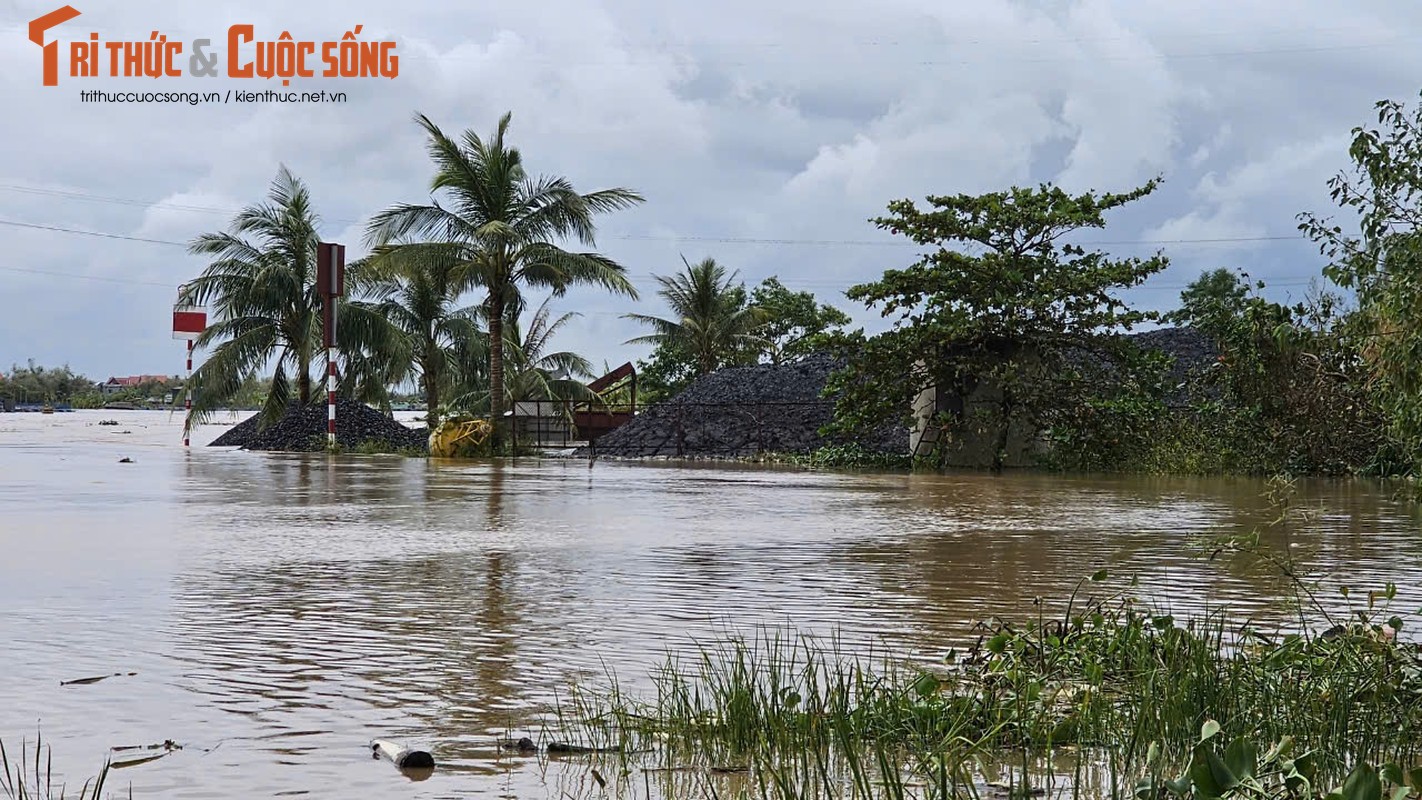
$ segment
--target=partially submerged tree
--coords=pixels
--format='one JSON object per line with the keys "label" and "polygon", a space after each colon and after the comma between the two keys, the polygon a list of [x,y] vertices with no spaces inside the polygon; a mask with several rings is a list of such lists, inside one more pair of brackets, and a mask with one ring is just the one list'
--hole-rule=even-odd
{"label": "partially submerged tree", "polygon": [[1358,215],[1358,235],[1353,235],[1329,219],[1301,213],[1300,229],[1319,244],[1321,252],[1332,261],[1324,273],[1338,285],[1355,291],[1367,328],[1362,352],[1371,373],[1370,387],[1386,415],[1396,443],[1414,470],[1422,467],[1422,104],[1412,111],[1397,101],[1382,101],[1376,104],[1380,129],[1354,128],[1350,154],[1354,167],[1353,174],[1341,173],[1329,181],[1332,199],[1344,210]]}
{"label": "partially submerged tree", "polygon": [[[1135,286],[1167,265],[1165,257],[1115,259],[1060,240],[1080,230],[1105,227],[1105,213],[1152,193],[1159,181],[1155,180],[1124,194],[1086,192],[1072,197],[1058,187],[1020,188],[977,196],[929,196],[927,211],[906,199],[889,204],[889,215],[873,220],[877,226],[934,249],[909,268],[887,271],[880,281],[852,287],[846,295],[894,319],[892,329],[872,337],[851,337],[845,352],[851,365],[833,376],[826,392],[838,395],[835,428],[849,436],[890,421],[906,420],[913,398],[929,387],[966,403],[942,419],[948,436],[961,436],[969,424],[978,423],[990,449],[989,467],[1003,469],[1011,425],[1017,420],[1032,430],[1048,427],[1056,410],[1078,403],[1102,357],[1125,359],[1132,351],[1119,332],[1155,316],[1131,309],[1112,292]],[[974,406],[982,419],[968,420],[965,412]]]}
{"label": "partially submerged tree", "polygon": [[400,382],[413,377],[419,384],[425,404],[427,426],[432,430],[437,427],[442,413],[441,404],[453,391],[466,391],[483,377],[480,360],[488,357],[487,337],[478,324],[480,309],[460,306],[460,298],[473,286],[474,274],[468,263],[453,257],[447,245],[414,243],[377,247],[371,256],[351,266],[350,284],[367,297],[375,311],[400,331],[400,351],[405,369],[392,382]]}
{"label": "partially submerged tree", "polygon": [[592,365],[586,358],[572,351],[555,351],[551,349],[553,337],[569,322],[580,315],[574,311],[552,318],[547,299],[534,311],[525,327],[516,317],[508,321],[506,341],[509,357],[506,381],[507,393],[512,401],[544,401],[587,400],[595,397],[584,381],[594,378]]}
{"label": "partially submerged tree", "polygon": [[[422,239],[421,246],[442,251],[441,258],[469,270],[472,282],[484,291],[485,316],[489,325],[488,378],[491,387],[505,386],[505,340],[503,328],[507,310],[527,288],[546,289],[558,297],[575,285],[594,285],[635,299],[637,295],[623,267],[601,253],[566,250],[558,243],[569,237],[589,246],[595,245],[595,216],[641,203],[643,197],[622,187],[581,194],[563,177],[535,177],[527,172],[521,152],[505,141],[512,114],[505,114],[488,140],[468,130],[456,142],[422,114],[416,119],[428,136],[428,152],[436,168],[430,191],[443,194],[447,203],[399,204],[375,215],[368,228],[369,240],[376,245]],[[497,437],[507,400],[503,390],[494,390],[490,405]]]}

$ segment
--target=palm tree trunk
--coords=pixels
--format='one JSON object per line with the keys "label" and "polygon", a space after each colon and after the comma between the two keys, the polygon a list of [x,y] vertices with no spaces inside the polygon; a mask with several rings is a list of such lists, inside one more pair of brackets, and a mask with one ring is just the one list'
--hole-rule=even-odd
{"label": "palm tree trunk", "polygon": [[426,404],[426,422],[428,429],[432,432],[438,425],[440,420],[439,407],[439,376],[427,365],[422,367],[422,379]]}
{"label": "palm tree trunk", "polygon": [[311,402],[312,383],[310,375],[310,365],[311,359],[309,354],[303,352],[299,359],[300,362],[298,366],[299,371],[298,382],[299,403],[303,407]]}
{"label": "palm tree trunk", "polygon": [[490,348],[489,355],[490,405],[494,439],[496,445],[502,444],[502,427],[505,399],[504,372],[504,304],[502,293],[497,290],[491,290],[488,297],[489,331]]}

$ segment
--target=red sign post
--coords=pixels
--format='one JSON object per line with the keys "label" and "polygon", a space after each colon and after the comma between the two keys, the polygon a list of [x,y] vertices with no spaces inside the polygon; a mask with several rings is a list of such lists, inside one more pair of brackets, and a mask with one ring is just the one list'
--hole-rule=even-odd
{"label": "red sign post", "polygon": [[345,249],[343,245],[323,242],[318,244],[317,273],[317,288],[323,298],[323,342],[327,352],[328,444],[333,448],[336,444],[336,388],[337,384],[336,363],[337,350],[336,339],[336,298],[344,295]]}
{"label": "red sign post", "polygon": [[[185,412],[190,418],[192,403],[192,354],[194,347],[194,340],[200,337],[206,328],[206,308],[183,302],[183,286],[179,286],[179,298],[173,309],[173,338],[187,340],[186,381],[184,385],[185,403]],[[190,447],[188,427],[185,419],[184,447]]]}

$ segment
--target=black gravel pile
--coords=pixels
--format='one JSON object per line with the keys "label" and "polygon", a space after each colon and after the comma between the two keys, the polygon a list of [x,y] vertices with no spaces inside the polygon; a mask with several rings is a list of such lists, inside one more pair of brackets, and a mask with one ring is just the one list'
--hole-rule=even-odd
{"label": "black gravel pile", "polygon": [[[210,446],[238,446],[248,450],[310,452],[322,450],[326,447],[327,407],[323,404],[290,407],[284,416],[267,428],[258,431],[256,416],[242,422],[212,442]],[[363,404],[341,399],[337,405],[337,444],[351,449],[371,442],[390,449],[411,449],[428,450],[428,434],[426,430],[410,428]]]}
{"label": "black gravel pile", "polygon": [[[834,403],[819,396],[837,363],[828,356],[813,356],[791,364],[725,368],[698,380],[671,401],[644,408],[635,419],[598,439],[595,448],[581,448],[574,454],[634,458],[655,457],[728,458],[754,456],[760,453],[807,454],[829,443],[818,431],[831,420]],[[907,430],[888,428],[861,445],[878,452],[907,453]]]}
{"label": "black gravel pile", "polygon": [[1167,377],[1166,405],[1177,408],[1189,405],[1193,388],[1206,389],[1199,384],[1199,377],[1216,362],[1220,353],[1213,338],[1191,327],[1170,327],[1135,334],[1130,337],[1141,349],[1160,351],[1173,358]]}
{"label": "black gravel pile", "polygon": [[208,445],[219,447],[241,447],[247,444],[258,433],[258,426],[259,414],[254,414],[231,428],[213,441]]}
{"label": "black gravel pile", "polygon": [[[574,455],[637,458],[655,457],[728,458],[752,456],[762,453],[806,454],[830,443],[817,431],[832,419],[833,402],[819,396],[831,372],[839,365],[830,356],[816,355],[792,364],[724,368],[697,381],[672,400],[643,409],[635,419],[600,438],[592,448],[579,448]],[[1184,405],[1188,400],[1188,387],[1197,375],[1214,362],[1218,352],[1211,338],[1191,328],[1178,326],[1130,335],[1140,347],[1161,351],[1172,357],[1167,404]],[[889,426],[858,444],[877,453],[907,453],[908,430]]]}
{"label": "black gravel pile", "polygon": [[1143,350],[1159,350],[1175,358],[1175,364],[1170,371],[1170,376],[1178,382],[1185,381],[1191,374],[1210,367],[1220,354],[1220,348],[1215,346],[1213,338],[1192,328],[1167,328],[1130,335],[1130,339]]}

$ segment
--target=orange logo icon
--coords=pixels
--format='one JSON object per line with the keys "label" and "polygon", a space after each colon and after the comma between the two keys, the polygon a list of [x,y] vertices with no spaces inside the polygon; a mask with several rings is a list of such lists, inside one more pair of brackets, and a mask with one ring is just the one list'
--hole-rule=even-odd
{"label": "orange logo icon", "polygon": [[43,48],[43,86],[55,86],[58,82],[58,42],[45,43],[43,35],[46,31],[80,15],[79,10],[67,5],[29,22],[28,30],[30,40]]}

